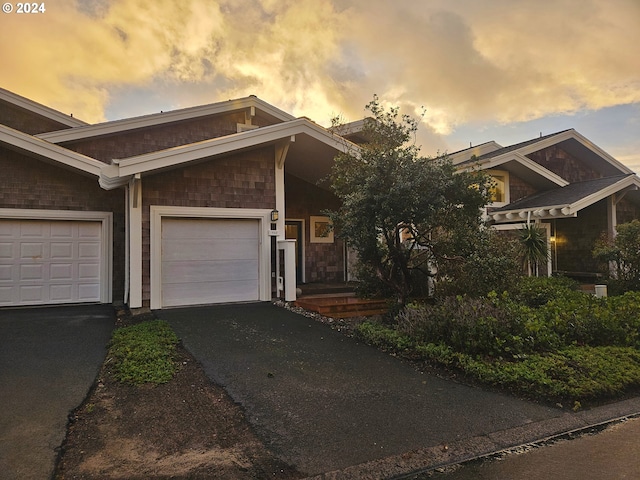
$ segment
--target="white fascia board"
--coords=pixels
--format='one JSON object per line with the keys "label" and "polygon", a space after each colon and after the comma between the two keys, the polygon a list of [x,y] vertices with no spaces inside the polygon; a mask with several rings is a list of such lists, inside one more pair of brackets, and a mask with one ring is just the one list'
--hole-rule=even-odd
{"label": "white fascia board", "polygon": [[473,156],[479,157],[483,155],[503,148],[501,145],[494,141],[490,141],[479,145],[462,150],[463,151],[454,152],[450,154],[446,154],[447,158],[455,165],[471,159],[472,155]]}
{"label": "white fascia board", "polygon": [[39,115],[70,127],[77,127],[87,125],[87,123],[46,106],[33,101],[4,89],[0,88],[0,99],[24,109],[28,110]]}
{"label": "white fascia board", "polygon": [[146,172],[178,165],[201,159],[270,143],[300,134],[306,134],[341,151],[346,151],[349,147],[358,149],[356,145],[330,133],[325,129],[304,118],[294,120],[213,139],[123,159],[114,159],[113,163],[118,166],[120,177]]}
{"label": "white fascia board", "polygon": [[640,189],[640,180],[635,174],[622,179],[616,183],[594,193],[570,205],[571,209],[576,212],[585,208],[597,202],[630,186],[635,186]]}
{"label": "white fascia board", "polygon": [[543,140],[521,148],[515,151],[524,156],[546,148],[550,147],[566,140],[573,139],[577,141],[595,153],[604,160],[618,169],[622,173],[635,173],[631,169],[614,158],[609,154],[580,134],[575,129],[569,129],[571,130],[564,131]]}
{"label": "white fascia board", "polygon": [[507,153],[488,159],[478,165],[483,170],[495,168],[508,162],[514,160],[521,164],[536,174],[543,177],[561,187],[569,184],[570,183],[558,175],[526,157],[518,152],[507,152]]}
{"label": "white fascia board", "polygon": [[199,106],[119,120],[54,132],[41,134],[37,136],[52,143],[59,143],[124,132],[130,130],[155,126],[199,118],[200,117],[214,115],[246,109],[253,107],[277,118],[283,121],[288,121],[296,118],[256,97],[251,96],[234,100]]}
{"label": "white fascia board", "polygon": [[[548,212],[552,210],[556,210],[562,213],[561,215],[552,215],[547,218],[575,217],[579,211],[592,205],[597,202],[606,198],[611,195],[616,193],[629,187],[634,186],[640,189],[640,178],[634,175],[622,179],[614,184],[585,197],[571,204],[549,205],[538,207],[532,207],[520,209],[504,210],[497,212],[491,212],[491,217],[495,214],[505,217],[509,214],[518,215],[521,213],[541,211],[543,210]],[[502,219],[496,221],[511,221],[503,217]]]}
{"label": "white fascia board", "polygon": [[32,153],[39,156],[47,158],[73,168],[96,176],[100,175],[101,168],[105,166],[103,162],[56,145],[0,124],[0,142]]}

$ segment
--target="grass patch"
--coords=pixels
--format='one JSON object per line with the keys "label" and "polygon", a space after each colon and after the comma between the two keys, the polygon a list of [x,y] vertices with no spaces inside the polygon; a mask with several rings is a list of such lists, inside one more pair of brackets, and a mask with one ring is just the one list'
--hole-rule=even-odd
{"label": "grass patch", "polygon": [[160,384],[165,383],[172,379],[177,369],[175,361],[177,337],[167,322],[160,320],[153,320],[117,329],[113,334],[109,350],[109,355],[114,361],[113,370],[114,378],[120,382],[133,385],[152,384]]}
{"label": "grass patch", "polygon": [[620,396],[631,389],[640,387],[640,351],[633,347],[607,346],[567,346],[556,351],[521,355],[511,358],[494,357],[485,355],[472,355],[457,351],[443,343],[421,343],[389,326],[369,321],[357,326],[357,334],[368,343],[413,360],[423,360],[433,364],[461,371],[472,378],[489,385],[501,387],[524,397],[551,402],[584,402]]}

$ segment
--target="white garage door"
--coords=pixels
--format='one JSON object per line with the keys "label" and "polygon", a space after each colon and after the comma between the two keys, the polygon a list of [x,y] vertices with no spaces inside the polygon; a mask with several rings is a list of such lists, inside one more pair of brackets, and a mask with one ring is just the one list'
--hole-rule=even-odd
{"label": "white garage door", "polygon": [[245,301],[254,301],[259,299],[259,224],[258,220],[240,219],[205,219],[183,218],[162,218],[162,306],[176,306]]}
{"label": "white garage door", "polygon": [[91,302],[100,301],[101,250],[102,226],[100,222],[82,221],[17,220],[0,219],[0,306],[11,306]]}

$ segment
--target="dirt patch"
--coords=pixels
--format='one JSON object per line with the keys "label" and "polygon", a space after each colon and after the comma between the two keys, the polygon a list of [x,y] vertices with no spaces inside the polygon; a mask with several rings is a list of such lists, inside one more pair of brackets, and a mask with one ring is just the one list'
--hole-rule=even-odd
{"label": "dirt patch", "polygon": [[180,369],[174,379],[164,385],[136,387],[119,384],[111,378],[108,358],[103,366],[96,385],[84,403],[71,415],[66,439],[61,450],[54,478],[58,480],[85,479],[195,479],[203,478],[230,479],[297,479],[305,476],[272,454],[251,428],[241,407],[233,402],[224,389],[210,381],[197,361],[184,348],[178,347]]}

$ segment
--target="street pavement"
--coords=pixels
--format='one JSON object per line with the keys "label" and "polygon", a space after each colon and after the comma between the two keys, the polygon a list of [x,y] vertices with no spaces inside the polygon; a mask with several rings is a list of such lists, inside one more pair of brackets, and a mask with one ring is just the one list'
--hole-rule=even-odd
{"label": "street pavement", "polygon": [[107,345],[115,322],[113,307],[108,305],[85,305],[40,308],[0,309],[0,478],[4,480],[42,480],[50,478],[53,473],[58,449],[65,438],[68,414],[82,403],[89,391],[105,358]]}
{"label": "street pavement", "polygon": [[417,477],[438,480],[545,480],[552,479],[575,480],[596,479],[601,480],[640,479],[640,419],[636,417],[613,422],[602,429],[599,428],[576,437],[564,435],[553,441],[538,445],[524,446],[504,454],[458,466],[445,469],[445,473],[439,473]]}

